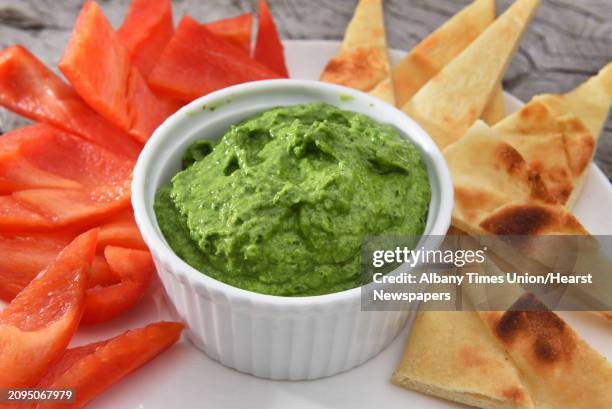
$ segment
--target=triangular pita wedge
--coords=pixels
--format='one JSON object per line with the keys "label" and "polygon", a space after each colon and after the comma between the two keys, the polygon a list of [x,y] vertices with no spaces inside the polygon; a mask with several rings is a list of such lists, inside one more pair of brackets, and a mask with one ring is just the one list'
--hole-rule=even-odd
{"label": "triangular pita wedge", "polygon": [[[320,77],[321,81],[339,84],[363,91],[369,91],[377,84],[390,76],[390,68],[385,31],[382,0],[360,0],[355,10],[354,15],[347,28],[339,53],[329,61]],[[385,93],[385,98],[390,99],[389,94]],[[388,87],[387,92],[392,91],[392,87]]]}
{"label": "triangular pita wedge", "polygon": [[570,109],[585,125],[589,129],[596,140],[598,139],[609,112],[612,101],[612,63],[608,63],[597,75],[592,77],[574,90],[564,95],[563,98],[568,105]]}
{"label": "triangular pita wedge", "polygon": [[550,311],[530,294],[524,294],[507,312],[479,312],[490,332],[509,354],[529,388],[532,399],[537,409],[608,409],[612,407],[612,367],[609,362],[576,334],[570,326],[554,313]]}
{"label": "triangular pita wedge", "polygon": [[[565,110],[558,112],[548,102],[552,96],[542,98],[535,98],[516,113],[499,122],[493,129],[494,133],[518,151],[525,160],[528,166],[540,175],[550,194],[554,200],[561,204],[565,204],[569,199],[574,189],[574,174],[567,151],[574,145],[577,149],[586,150],[584,156],[590,161],[594,146],[592,136],[575,116]],[[585,141],[577,144],[578,140]]]}
{"label": "triangular pita wedge", "polygon": [[426,84],[401,109],[414,119],[429,132],[441,149],[460,138],[481,114],[499,83],[516,49],[521,38],[539,3],[539,0],[517,0],[471,44]]}
{"label": "triangular pita wedge", "polygon": [[449,168],[454,187],[455,201],[452,217],[453,225],[470,234],[588,234],[573,215],[556,203],[549,193],[540,175],[529,166],[521,154],[482,121],[478,121],[468,131],[464,137],[446,148],[443,152]]}
{"label": "triangular pita wedge", "polygon": [[574,188],[566,206],[571,209],[582,191],[589,163],[592,159],[593,154],[612,103],[612,63],[608,63],[596,76],[592,77],[574,90],[562,96],[563,101],[572,113],[576,115],[588,130],[593,138],[593,146],[589,146],[590,139],[584,136],[572,138],[566,141],[569,162],[573,172],[574,180]]}
{"label": "triangular pita wedge", "polygon": [[592,158],[600,131],[607,117],[612,98],[612,64],[608,64],[599,74],[591,78],[571,92],[564,95],[553,95],[547,94],[537,96],[518,112],[509,116],[495,126],[495,131],[506,141],[519,151],[530,167],[539,173],[552,196],[560,203],[571,209],[580,193],[589,164]]}
{"label": "triangular pita wedge", "polygon": [[505,352],[487,330],[475,311],[420,311],[416,318],[399,367],[393,374],[391,379],[394,384],[410,389],[473,406],[489,409],[505,409],[534,408],[527,389],[521,380],[519,373]]}
{"label": "triangular pita wedge", "polygon": [[448,146],[443,152],[449,168],[453,182],[455,194],[455,204],[453,212],[453,225],[470,232],[463,227],[469,225],[477,226],[485,218],[495,210],[506,204],[514,201],[523,202],[547,203],[548,195],[537,175],[530,172],[522,156],[512,146],[501,140],[483,121],[479,121],[468,130],[465,136],[453,144]]}
{"label": "triangular pita wedge", "polygon": [[[396,105],[400,107],[410,100],[419,89],[470,44],[495,18],[495,0],[477,0],[461,10],[423,40],[410,51],[397,65],[392,68],[392,76],[378,83],[370,93],[390,102],[389,95],[394,95]],[[502,86],[500,82],[497,88],[484,110],[482,117],[489,125],[493,125],[505,116],[505,111]],[[393,85],[393,94],[388,88]]]}
{"label": "triangular pita wedge", "polygon": [[[413,48],[392,70],[393,84],[397,106],[402,106],[411,99],[417,91],[480,35],[483,30],[495,20],[495,0],[476,0],[457,13]],[[386,86],[381,83],[375,89]]]}

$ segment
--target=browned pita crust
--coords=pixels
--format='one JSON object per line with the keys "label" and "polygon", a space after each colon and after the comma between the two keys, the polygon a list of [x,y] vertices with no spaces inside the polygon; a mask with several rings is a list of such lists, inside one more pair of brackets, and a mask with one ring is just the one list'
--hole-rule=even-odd
{"label": "browned pita crust", "polygon": [[518,299],[508,312],[479,312],[487,327],[510,356],[527,383],[536,408],[541,409],[608,409],[612,407],[612,368],[607,360],[592,348],[583,340],[558,316],[549,310],[530,294],[525,294]]}
{"label": "browned pita crust", "polygon": [[585,235],[589,234],[586,230],[574,216],[561,206],[553,206],[526,204],[508,204],[497,209],[479,223],[479,226],[485,234],[508,235],[548,235],[552,234],[567,235],[572,235],[576,234]]}
{"label": "browned pita crust", "polygon": [[519,152],[531,169],[539,174],[548,191],[555,201],[564,205],[569,199],[574,189],[575,179],[580,176],[588,164],[593,153],[594,145],[594,139],[578,119],[566,110],[562,110],[555,107],[558,96],[543,96],[535,98],[519,111],[503,120],[494,127],[495,133]]}
{"label": "browned pita crust", "polygon": [[562,206],[558,204],[549,192],[543,178],[523,157],[515,148],[501,138],[496,128],[490,128],[480,120],[459,140],[446,148],[443,152],[451,173],[455,195],[455,203],[452,216],[453,225],[471,234],[505,234],[509,235],[536,234],[589,234],[575,217]]}
{"label": "browned pita crust", "polygon": [[555,95],[548,95],[540,97],[548,104],[559,112],[564,112],[572,114],[579,120],[568,118],[565,124],[567,130],[566,134],[573,137],[566,137],[566,145],[568,156],[568,160],[573,172],[573,190],[565,205],[570,210],[579,196],[585,181],[588,166],[593,156],[594,150],[612,103],[612,63],[609,63],[594,76],[590,78],[574,90],[561,96]]}
{"label": "browned pita crust", "polygon": [[381,81],[390,76],[390,65],[388,56],[382,5],[382,0],[360,0],[355,11],[353,18],[349,24],[339,53],[329,61],[320,77],[321,81],[344,85],[353,88],[363,91],[369,91]]}
{"label": "browned pita crust", "polygon": [[595,76],[589,79],[571,92],[564,95],[545,94],[537,96],[519,111],[501,121],[495,126],[495,130],[503,140],[509,143],[520,152],[530,167],[540,174],[551,196],[559,203],[571,209],[580,193],[588,168],[593,156],[601,128],[606,119],[612,99],[612,64],[609,64]]}
{"label": "browned pita crust", "polygon": [[354,50],[343,52],[329,61],[320,79],[322,81],[338,84],[364,91],[368,91],[375,85],[384,78],[387,70],[386,56],[384,52],[376,48],[371,48],[361,47]]}
{"label": "browned pita crust", "polygon": [[452,217],[454,225],[470,233],[479,234],[481,221],[501,207],[511,202],[522,203],[543,204],[553,203],[539,175],[531,170],[519,152],[501,138],[482,121],[478,121],[461,139],[446,148],[443,152],[449,168],[453,182],[455,194],[455,204]]}

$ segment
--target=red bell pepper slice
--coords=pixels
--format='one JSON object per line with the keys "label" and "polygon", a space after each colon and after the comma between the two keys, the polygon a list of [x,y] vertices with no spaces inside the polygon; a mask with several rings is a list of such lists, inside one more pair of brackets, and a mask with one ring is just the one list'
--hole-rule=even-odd
{"label": "red bell pepper slice", "polygon": [[[53,261],[61,250],[72,240],[81,233],[81,229],[64,228],[46,232],[36,232],[13,234],[0,234],[0,299],[10,301],[25,287],[29,284],[36,275]],[[128,208],[100,223],[99,228],[97,254],[93,261],[89,282],[91,287],[112,285],[120,282],[120,275],[112,271],[104,255],[104,249],[108,246],[115,246],[143,250],[148,250],[134,221],[132,208]]]}
{"label": "red bell pepper slice", "polygon": [[4,235],[0,236],[0,296],[3,300],[10,301],[32,281],[38,273],[51,263],[65,246],[75,236],[65,233],[47,234],[33,233],[26,236],[20,236]]}
{"label": "red bell pepper slice", "polygon": [[45,124],[37,124],[12,131],[0,138],[0,163],[20,163],[23,167],[0,166],[0,178],[4,195],[0,197],[0,230],[6,232],[42,230],[70,225],[83,227],[90,226],[129,205],[131,174],[134,161]]}
{"label": "red bell pepper slice", "polygon": [[[153,276],[154,267],[150,255],[134,221],[132,208],[127,208],[99,224],[97,254],[93,260],[90,274],[85,311],[82,322],[91,324],[98,323],[115,318],[131,308],[141,300]],[[64,228],[46,232],[36,232],[0,235],[0,298],[10,301],[43,269],[52,262],[63,247],[79,234],[79,230],[72,228]]]}
{"label": "red bell pepper slice", "polygon": [[0,196],[0,230],[9,231],[22,228],[30,228],[34,229],[41,228],[48,228],[53,227],[53,222],[47,218],[32,210],[22,203],[21,203],[11,196]]}
{"label": "red bell pepper slice", "polygon": [[203,25],[211,32],[224,40],[237,46],[245,50],[250,55],[253,20],[253,17],[251,13],[246,13],[236,17],[218,20]]}
{"label": "red bell pepper slice", "polygon": [[[20,159],[43,171],[57,176],[63,179],[72,181],[77,184],[70,190],[77,190],[76,185],[81,189],[89,191],[94,195],[103,196],[109,199],[123,193],[126,181],[130,181],[130,177],[135,161],[129,159],[97,146],[56,128],[42,124],[37,124],[15,130],[3,136],[0,140],[0,146],[4,143],[5,138],[15,138],[11,141],[19,144],[17,153]],[[110,191],[114,186],[116,191]]]}
{"label": "red bell pepper slice", "polygon": [[190,101],[216,90],[235,84],[251,81],[274,78],[278,78],[277,74],[247,56],[243,49],[227,42],[210,32],[205,26],[198,23],[188,16],[184,16],[177,28],[174,35],[150,75],[149,82],[157,91],[183,101]]}
{"label": "red bell pepper slice", "polygon": [[96,2],[88,1],[84,6],[73,29],[71,37],[59,64],[60,69],[80,96],[94,109],[109,121],[128,133],[141,142],[146,142],[153,132],[176,108],[175,103],[159,98],[152,92],[141,73],[132,63],[128,50],[121,42]]}
{"label": "red bell pepper slice", "polygon": [[110,218],[100,225],[100,232],[98,241],[99,247],[103,249],[107,246],[113,246],[122,247],[140,250],[149,250],[143,239],[135,222],[132,208],[129,207]]}
{"label": "red bell pepper slice", "polygon": [[117,32],[118,37],[130,53],[132,62],[146,78],[174,33],[171,0],[133,0],[126,17],[122,25]]}
{"label": "red bell pepper slice", "polygon": [[11,132],[3,136],[0,140],[0,194],[7,194],[18,190],[42,188],[77,189],[81,187],[79,183],[45,171],[35,166],[26,160],[21,153],[22,146],[33,143],[37,143],[37,140],[43,137],[41,132],[35,132],[30,127],[30,131],[26,130]]}
{"label": "red bell pepper slice", "polygon": [[[143,297],[153,277],[154,266],[149,251],[112,246],[106,246],[93,260],[87,293],[85,311],[82,318],[82,324],[96,324],[114,319],[135,306]],[[57,245],[63,241],[63,237],[47,234],[39,235],[34,234],[24,237],[0,237],[0,256],[8,258],[0,261],[0,298],[10,300],[17,295],[58,252]]]}
{"label": "red bell pepper slice", "polygon": [[153,276],[154,267],[150,252],[142,250],[137,250],[111,246],[107,246],[104,250],[104,255],[110,269],[118,279],[118,283],[105,286],[95,286],[88,289],[87,293],[85,309],[82,321],[85,324],[95,324],[107,321],[119,316],[131,308],[141,300]]}
{"label": "red bell pepper slice", "polygon": [[137,156],[141,148],[131,137],[108,122],[88,106],[74,90],[26,49],[17,45],[8,48],[0,52],[0,105],[18,114],[33,120],[48,123],[73,133],[114,152],[126,155],[133,158]]}
{"label": "red bell pepper slice", "polygon": [[53,263],[30,283],[0,314],[0,387],[12,388],[19,387],[30,387],[36,384],[48,369],[61,355],[78,327],[84,307],[85,293],[87,286],[87,277],[95,251],[98,231],[92,230],[78,237],[61,252]]}
{"label": "red bell pepper slice", "polygon": [[76,401],[72,403],[40,403],[33,407],[37,409],[80,409],[115,383],[130,373],[139,368],[173,345],[179,339],[183,328],[183,324],[172,322],[158,322],[142,328],[128,331],[116,337],[103,341],[67,350],[58,362],[53,366],[36,387],[47,389],[74,389]]}
{"label": "red bell pepper slice", "polygon": [[272,70],[284,78],[288,78],[289,76],[285,61],[284,50],[272,16],[265,0],[259,0],[258,6],[259,10],[258,19],[259,21],[254,53],[254,59],[265,65]]}

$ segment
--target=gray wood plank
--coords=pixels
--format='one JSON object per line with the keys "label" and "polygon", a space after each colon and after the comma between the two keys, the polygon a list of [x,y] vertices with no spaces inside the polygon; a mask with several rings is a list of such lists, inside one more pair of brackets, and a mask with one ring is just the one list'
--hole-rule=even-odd
{"label": "gray wood plank", "polygon": [[[525,101],[534,95],[545,92],[563,92],[571,89],[607,63],[612,61],[612,0],[543,0],[537,15],[525,36],[504,80],[505,89]],[[75,18],[82,4],[81,0],[0,0],[0,48],[15,43],[23,43],[52,67],[57,63]],[[269,0],[271,9],[278,22],[280,34],[287,39],[341,39],[357,0]],[[470,0],[386,0],[385,5],[389,42],[392,47],[407,50],[462,7]],[[174,0],[174,8],[176,19],[187,12],[202,22],[255,10],[256,0]],[[612,119],[609,118],[596,153],[596,162],[612,179]],[[101,0],[101,5],[113,24],[120,25],[130,0]],[[0,131],[6,131],[24,122],[0,109]],[[503,11],[512,1],[498,0],[499,11]]]}

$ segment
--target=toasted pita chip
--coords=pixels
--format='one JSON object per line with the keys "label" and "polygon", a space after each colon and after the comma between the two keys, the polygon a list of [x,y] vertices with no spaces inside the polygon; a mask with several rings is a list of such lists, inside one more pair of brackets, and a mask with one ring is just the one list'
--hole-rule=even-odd
{"label": "toasted pita chip", "polygon": [[564,95],[563,98],[568,105],[571,111],[584,123],[596,140],[598,139],[609,112],[612,101],[612,63],[608,63],[597,75],[592,77],[574,90]]}
{"label": "toasted pita chip", "polygon": [[[398,106],[402,106],[411,99],[416,92],[454,58],[479,36],[482,31],[495,20],[495,0],[476,0],[457,13],[412,49],[398,64],[393,67],[392,74],[396,102]],[[386,86],[381,83],[375,89]]]}
{"label": "toasted pita chip", "polygon": [[490,332],[509,354],[529,388],[532,399],[537,409],[559,409],[563,408],[582,409],[607,409],[612,407],[612,395],[610,391],[612,384],[612,367],[608,361],[577,335],[567,323],[529,294],[524,294],[507,312],[479,312]]}
{"label": "toasted pita chip", "polygon": [[[321,81],[339,84],[363,91],[369,91],[377,84],[390,76],[390,65],[388,55],[382,4],[382,0],[360,0],[355,10],[354,15],[347,28],[341,48],[338,54],[329,61],[320,77]],[[391,86],[388,90],[392,90]]]}
{"label": "toasted pita chip", "polygon": [[522,156],[510,145],[502,140],[483,121],[479,121],[467,131],[464,137],[446,148],[443,152],[449,168],[453,182],[455,194],[455,204],[453,212],[453,225],[470,232],[475,229],[465,229],[466,226],[476,226],[491,213],[502,206],[513,201],[539,203],[543,204],[550,201],[548,193],[536,173],[530,171]]}
{"label": "toasted pita chip", "polygon": [[519,373],[506,353],[489,333],[475,311],[423,311],[419,312],[413,325],[403,358],[398,369],[393,374],[391,380],[394,384],[417,391],[481,408],[496,409],[534,408],[527,389],[523,384]]}
{"label": "toasted pita chip", "polygon": [[[579,120],[569,112],[565,112],[561,115],[544,100],[535,98],[519,111],[498,123],[492,130],[503,140],[508,143],[521,154],[529,167],[539,174],[548,191],[555,201],[564,205],[569,199],[574,187],[574,175],[568,154],[568,150],[572,145],[579,149],[586,149],[587,164],[591,157],[594,146],[591,135],[581,124]],[[579,144],[578,140],[585,141]]]}
{"label": "toasted pita chip", "polygon": [[571,173],[575,181],[585,175],[596,149],[597,140],[593,134],[586,128],[584,123],[576,117],[572,115],[568,115],[559,119],[564,138],[569,166]]}
{"label": "toasted pita chip", "polygon": [[517,0],[471,44],[416,93],[401,109],[409,115],[428,131],[441,149],[463,136],[467,130],[483,112],[486,105],[500,81],[516,49],[521,38],[539,3],[539,0]]}
{"label": "toasted pita chip", "polygon": [[501,138],[494,128],[490,128],[483,121],[479,121],[468,130],[464,137],[446,148],[443,152],[451,173],[455,195],[455,203],[452,216],[453,225],[470,234],[517,234],[589,234],[574,216],[556,202],[549,192],[540,174],[531,168],[519,152]]}
{"label": "toasted pita chip", "polygon": [[571,209],[580,193],[587,171],[595,150],[596,143],[612,102],[612,64],[608,64],[604,69],[571,92],[564,95],[554,95],[546,94],[537,96],[518,112],[506,118],[495,126],[495,131],[506,141],[519,151],[529,165],[540,174],[552,196],[560,203]]}
{"label": "toasted pita chip", "polygon": [[[566,143],[569,162],[573,172],[574,180],[574,185],[572,193],[565,206],[571,210],[582,190],[586,177],[588,166],[593,157],[594,151],[612,103],[612,63],[608,63],[596,76],[592,77],[574,90],[566,94],[562,98],[569,110],[579,118],[582,123],[590,132],[592,138],[588,137],[585,132],[574,133],[572,138],[567,138]],[[574,126],[576,130],[581,130],[581,126],[568,122],[568,129]]]}
{"label": "toasted pita chip", "polygon": [[[390,102],[390,94],[395,96],[395,104],[399,107],[403,106],[419,89],[471,43],[495,18],[495,0],[477,0],[457,13],[412,49],[392,70],[392,78],[381,81],[370,93]],[[489,125],[493,125],[505,116],[505,110],[501,82],[485,108],[482,117]],[[393,85],[393,94],[389,89],[389,85]]]}
{"label": "toasted pita chip", "polygon": [[[596,137],[589,131],[584,122],[573,113],[564,97],[559,95],[541,95],[535,97],[523,110],[499,123],[496,129],[506,136],[513,127],[523,133],[524,137],[515,135],[506,139],[523,154],[529,164],[540,172],[551,193],[559,203],[565,205],[568,210],[572,208],[581,191],[589,165],[595,152],[596,142]],[[542,150],[538,152],[536,149],[528,150],[524,143],[531,135],[539,138]],[[563,152],[553,145],[547,146],[544,142],[548,140],[552,143],[553,139],[561,140],[563,145]]]}

